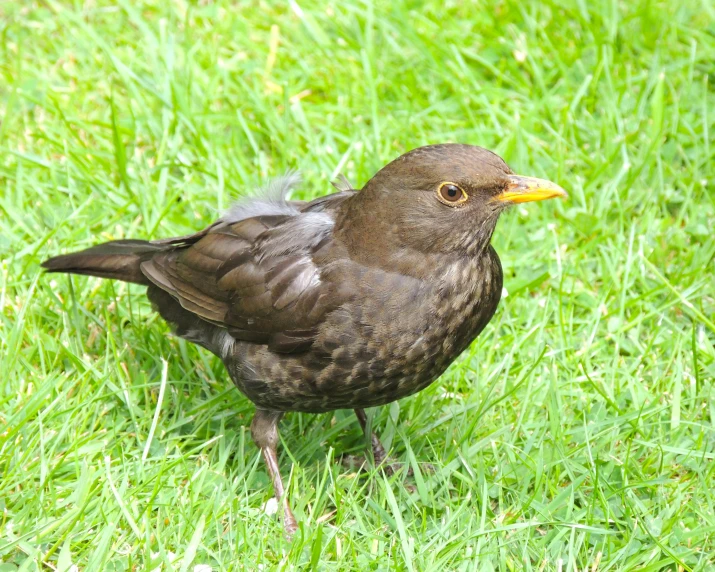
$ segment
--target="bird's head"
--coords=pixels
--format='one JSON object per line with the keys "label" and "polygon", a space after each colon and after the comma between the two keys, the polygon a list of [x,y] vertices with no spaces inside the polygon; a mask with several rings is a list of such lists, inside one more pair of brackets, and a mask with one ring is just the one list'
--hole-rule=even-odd
{"label": "bird's head", "polygon": [[[424,252],[454,252],[475,255],[488,245],[500,213],[513,204],[567,196],[566,192],[554,183],[540,179],[515,175],[499,156],[481,147],[459,144],[442,144],[417,148],[397,158],[375,174],[356,197],[353,218],[358,210],[359,218],[364,220],[382,240],[392,238],[405,247]],[[373,241],[374,237],[363,236],[364,240]]]}

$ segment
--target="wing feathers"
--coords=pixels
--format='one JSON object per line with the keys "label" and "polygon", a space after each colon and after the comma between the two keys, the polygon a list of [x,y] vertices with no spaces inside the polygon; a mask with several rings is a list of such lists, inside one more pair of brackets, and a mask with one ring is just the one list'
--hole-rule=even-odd
{"label": "wing feathers", "polygon": [[[333,285],[321,277],[321,269],[314,259],[315,252],[329,247],[332,241],[333,217],[329,208],[330,201],[324,201],[313,210],[303,212],[294,203],[275,212],[262,207],[256,211],[258,216],[239,218],[237,210],[233,212],[234,218],[218,222],[200,234],[164,241],[164,244],[177,244],[178,248],[157,254],[141,265],[141,271],[154,284],[174,297],[182,307],[203,319],[224,327],[232,337],[245,342],[265,344],[273,351],[281,353],[305,352],[310,348],[325,317],[350,291],[336,295]],[[250,209],[243,205],[240,213],[249,213]]]}

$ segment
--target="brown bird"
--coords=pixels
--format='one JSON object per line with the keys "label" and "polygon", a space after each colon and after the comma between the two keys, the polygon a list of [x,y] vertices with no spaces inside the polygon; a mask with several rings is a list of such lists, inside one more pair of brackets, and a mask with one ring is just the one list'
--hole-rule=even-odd
{"label": "brown bird", "polygon": [[[455,143],[420,147],[399,157],[377,172],[359,192],[343,184],[337,192],[309,202],[286,201],[286,194],[299,180],[291,174],[273,183],[266,196],[239,202],[214,223],[196,234],[160,240],[118,240],[47,260],[43,265],[48,271],[90,275],[146,285],[150,301],[181,337],[201,345],[221,358],[236,386],[257,406],[250,430],[265,459],[277,499],[283,503],[284,525],[288,537],[298,528],[285,494],[277,460],[278,422],[288,410],[314,413],[353,408],[364,431],[367,427],[364,408],[386,404],[424,389],[478,336],[494,314],[502,292],[502,268],[490,240],[500,214],[511,204],[567,196],[554,182],[515,175],[500,157],[483,148]],[[375,435],[370,435],[376,465],[385,460],[386,453]]]}

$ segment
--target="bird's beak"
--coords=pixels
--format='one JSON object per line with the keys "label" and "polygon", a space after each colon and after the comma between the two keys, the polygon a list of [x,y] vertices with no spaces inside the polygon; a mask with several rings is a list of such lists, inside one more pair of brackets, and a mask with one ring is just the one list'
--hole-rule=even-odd
{"label": "bird's beak", "polygon": [[568,195],[564,189],[552,182],[537,178],[514,175],[510,175],[508,178],[510,182],[502,193],[494,197],[497,201],[509,203],[520,203],[545,200],[557,197],[567,198]]}

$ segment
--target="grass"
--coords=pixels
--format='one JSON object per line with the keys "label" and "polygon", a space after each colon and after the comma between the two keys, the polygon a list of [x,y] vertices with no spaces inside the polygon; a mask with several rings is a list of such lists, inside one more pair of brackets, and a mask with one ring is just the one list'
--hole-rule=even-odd
{"label": "grass", "polygon": [[[715,5],[709,0],[485,2],[475,5],[453,1],[239,2],[136,1],[35,2],[14,0],[0,4],[0,561],[0,570],[201,570],[200,564],[219,570],[707,570],[715,567],[715,192],[715,110]],[[570,190],[570,200],[516,208],[499,223],[494,243],[503,261],[507,294],[488,329],[438,382],[420,394],[374,411],[373,425],[394,454],[416,468],[414,494],[378,471],[358,475],[333,460],[365,446],[352,414],[290,414],[282,423],[282,464],[302,528],[293,544],[284,541],[280,521],[263,508],[273,492],[248,430],[253,406],[232,387],[217,359],[174,337],[152,312],[140,288],[85,278],[42,275],[38,265],[44,257],[117,237],[166,237],[202,228],[238,195],[293,166],[306,178],[298,197],[309,198],[330,192],[329,180],[342,172],[359,185],[388,160],[417,145],[448,141],[476,143],[499,152],[517,172],[550,178]]]}

